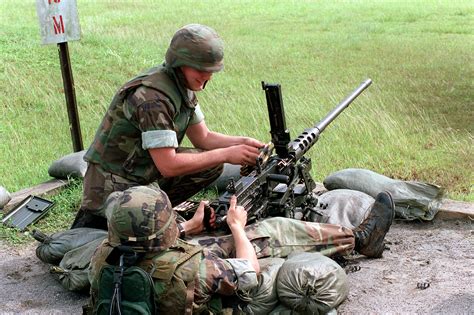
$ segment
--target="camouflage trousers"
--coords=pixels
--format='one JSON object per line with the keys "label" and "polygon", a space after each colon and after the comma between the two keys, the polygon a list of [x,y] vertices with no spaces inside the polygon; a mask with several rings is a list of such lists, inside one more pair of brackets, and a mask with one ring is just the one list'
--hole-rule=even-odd
{"label": "camouflage trousers", "polygon": [[[351,229],[339,225],[320,223],[302,221],[283,217],[273,217],[258,222],[245,227],[246,236],[250,241],[256,252],[257,258],[276,257],[285,257],[294,252],[319,252],[325,256],[344,255],[351,253],[355,245],[355,237]],[[208,249],[220,258],[224,258],[235,257],[235,245],[232,235],[227,235],[223,236],[205,236],[195,237],[187,241],[191,243],[198,244]]]}
{"label": "camouflage trousers", "polygon": [[[104,170],[99,164],[89,163],[88,168],[84,177],[83,188],[83,195],[81,207],[71,228],[87,227],[107,229],[104,210],[103,207],[108,196],[115,191],[123,191],[134,186],[144,185],[139,183],[109,172]],[[161,177],[145,186],[156,189],[160,189],[166,192],[171,203],[174,206],[188,199],[204,188],[208,186],[218,178],[223,170],[223,165],[219,165],[213,168],[192,174],[167,178]],[[177,152],[199,152],[199,149],[187,148],[179,148]]]}

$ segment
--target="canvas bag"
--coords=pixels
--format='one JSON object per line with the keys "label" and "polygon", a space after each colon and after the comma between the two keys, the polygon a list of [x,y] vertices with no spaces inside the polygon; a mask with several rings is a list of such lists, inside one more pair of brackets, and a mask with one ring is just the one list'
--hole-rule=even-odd
{"label": "canvas bag", "polygon": [[[299,315],[301,314],[297,312],[293,310],[292,310],[285,306],[281,304],[279,304],[268,314],[271,315]],[[335,309],[333,309],[328,312],[324,315],[337,315],[337,310]]]}
{"label": "canvas bag", "polygon": [[375,200],[374,198],[360,191],[344,189],[338,189],[326,192],[319,196],[317,204],[313,209],[316,213],[315,218],[309,217],[309,221],[341,225],[348,228],[353,229],[361,224],[363,220],[367,217]]}
{"label": "canvas bag", "polygon": [[11,196],[9,192],[2,186],[0,186],[0,209],[1,209],[11,200]]}
{"label": "canvas bag", "polygon": [[105,240],[107,236],[104,237],[98,238],[71,250],[66,253],[59,264],[59,266],[51,266],[50,272],[57,275],[63,287],[70,291],[82,291],[86,290],[91,286],[88,277],[88,270],[92,256],[98,246]]}
{"label": "canvas bag", "polygon": [[85,162],[83,158],[86,150],[82,150],[82,151],[71,153],[60,158],[52,163],[48,169],[48,174],[52,177],[61,179],[76,178],[84,178],[87,168],[87,162]]}
{"label": "canvas bag", "polygon": [[68,251],[72,250],[97,239],[104,239],[107,235],[107,231],[90,228],[76,228],[55,233],[49,236],[37,230],[33,230],[33,237],[40,242],[36,249],[36,255],[43,262],[57,265]]}
{"label": "canvas bag", "polygon": [[281,267],[278,274],[277,283],[277,291],[281,304],[298,313],[303,314],[326,314],[342,303],[348,294],[348,290],[347,277],[345,271],[333,260],[316,252],[302,252],[290,255],[288,259]]}
{"label": "canvas bag", "polygon": [[375,198],[377,194],[383,191],[389,192],[394,199],[396,216],[403,219],[410,220],[420,219],[425,220],[432,220],[439,209],[445,191],[440,187],[435,185],[421,182],[396,180],[365,169],[358,169],[352,168],[339,171],[331,174],[323,180],[324,185],[328,190],[341,189],[347,189],[361,191]]}
{"label": "canvas bag", "polygon": [[276,288],[276,281],[279,269],[286,260],[282,258],[264,258],[258,260],[261,270],[260,274],[258,276],[258,285],[250,290],[238,291],[237,296],[246,304],[242,307],[242,311],[246,314],[253,314],[257,315],[264,314],[268,314],[278,303],[278,298]]}

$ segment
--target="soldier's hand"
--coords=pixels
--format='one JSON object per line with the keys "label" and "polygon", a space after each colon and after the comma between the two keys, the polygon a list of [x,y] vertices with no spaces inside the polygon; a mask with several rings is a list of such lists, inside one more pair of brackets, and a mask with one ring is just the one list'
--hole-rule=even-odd
{"label": "soldier's hand", "polygon": [[239,144],[241,145],[236,145],[226,148],[227,154],[227,162],[232,164],[239,165],[255,165],[260,152],[257,147],[252,146],[244,144]]}
{"label": "soldier's hand", "polygon": [[247,145],[252,146],[258,149],[262,148],[266,144],[256,139],[248,137],[244,137],[243,144]]}
{"label": "soldier's hand", "polygon": [[184,228],[185,226],[186,235],[194,235],[199,233],[203,231],[206,225],[204,221],[205,215],[205,207],[207,206],[211,212],[209,218],[209,225],[213,228],[215,228],[216,222],[215,224],[216,219],[214,210],[208,206],[209,201],[201,201],[195,213],[192,218],[183,224]]}
{"label": "soldier's hand", "polygon": [[236,206],[237,200],[237,199],[235,195],[231,197],[230,202],[230,206],[227,213],[227,219],[226,217],[227,223],[228,225],[231,230],[235,228],[244,228],[247,222],[247,213],[243,206]]}

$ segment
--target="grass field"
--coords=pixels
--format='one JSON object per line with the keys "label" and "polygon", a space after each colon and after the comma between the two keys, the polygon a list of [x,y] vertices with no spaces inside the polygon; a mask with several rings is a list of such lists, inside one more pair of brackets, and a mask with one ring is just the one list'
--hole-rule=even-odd
{"label": "grass field", "polygon": [[[310,152],[315,180],[321,181],[332,172],[349,167],[366,168],[397,179],[426,181],[445,187],[450,198],[474,201],[473,184],[473,98],[474,4],[470,1],[174,1],[77,1],[82,33],[82,40],[69,43],[84,144],[88,146],[113,94],[120,85],[141,71],[161,62],[170,39],[176,28],[189,23],[202,23],[214,27],[225,41],[225,71],[216,75],[199,97],[209,128],[223,133],[248,135],[269,142],[269,128],[264,94],[259,84],[262,80],[282,85],[287,124],[293,137],[318,121],[364,79],[371,78],[373,85],[360,97],[325,131],[318,144]],[[35,1],[2,0],[0,6],[0,184],[13,192],[49,179],[47,169],[52,161],[72,151],[57,50],[55,45],[41,46]]]}

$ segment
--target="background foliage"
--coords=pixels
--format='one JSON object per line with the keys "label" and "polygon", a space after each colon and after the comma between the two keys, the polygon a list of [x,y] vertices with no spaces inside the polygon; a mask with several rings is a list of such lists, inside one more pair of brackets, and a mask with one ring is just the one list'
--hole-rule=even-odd
{"label": "background foliage", "polygon": [[[69,44],[84,143],[87,148],[114,93],[120,85],[141,71],[161,62],[170,39],[178,27],[190,23],[202,23],[214,27],[225,41],[225,71],[216,75],[199,97],[209,128],[223,133],[248,135],[266,141],[270,139],[264,94],[260,86],[261,80],[282,85],[287,124],[293,137],[318,121],[364,79],[371,78],[374,84],[325,131],[316,147],[311,150],[314,178],[320,182],[333,171],[351,167],[366,168],[393,178],[426,181],[446,187],[450,198],[473,200],[473,68],[473,1],[144,1],[95,1],[77,0],[82,33],[81,40]],[[0,7],[0,184],[13,192],[49,179],[47,169],[52,161],[72,151],[57,50],[55,45],[41,46],[35,1],[2,0]]]}

